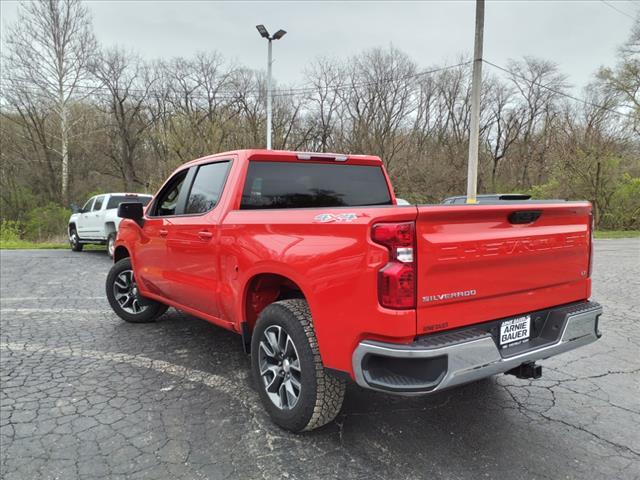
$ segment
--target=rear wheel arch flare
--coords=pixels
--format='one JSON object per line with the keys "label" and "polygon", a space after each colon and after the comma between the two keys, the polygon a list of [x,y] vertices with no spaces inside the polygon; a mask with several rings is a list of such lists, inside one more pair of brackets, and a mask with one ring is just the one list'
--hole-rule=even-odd
{"label": "rear wheel arch flare", "polygon": [[250,332],[253,331],[257,318],[261,311],[267,306],[274,302],[281,300],[297,298],[307,299],[302,289],[296,282],[285,276],[271,273],[262,273],[254,276],[247,282],[243,299],[243,320],[246,322]]}
{"label": "rear wheel arch flare", "polygon": [[111,233],[116,233],[116,229],[115,224],[114,222],[106,222],[105,225],[105,232],[107,235]]}

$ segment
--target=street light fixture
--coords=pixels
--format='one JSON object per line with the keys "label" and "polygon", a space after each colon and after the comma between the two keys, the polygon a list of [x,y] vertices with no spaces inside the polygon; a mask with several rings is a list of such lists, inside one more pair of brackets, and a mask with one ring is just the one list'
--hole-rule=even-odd
{"label": "street light fixture", "polygon": [[260,34],[263,38],[269,38],[269,34],[267,30],[264,26],[265,25],[257,25],[256,27]]}
{"label": "street light fixture", "polygon": [[272,79],[272,41],[281,39],[287,32],[281,29],[271,36],[264,25],[257,25],[256,28],[262,37],[268,40],[268,62],[267,85],[267,149],[271,151],[272,147],[272,93],[271,89]]}

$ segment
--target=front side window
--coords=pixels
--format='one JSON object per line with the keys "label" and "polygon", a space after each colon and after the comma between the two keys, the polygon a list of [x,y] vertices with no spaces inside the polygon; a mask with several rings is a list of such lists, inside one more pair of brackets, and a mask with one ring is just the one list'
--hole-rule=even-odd
{"label": "front side window", "polygon": [[198,169],[190,191],[185,210],[185,214],[199,214],[204,213],[212,209],[217,204],[224,185],[230,163],[229,161],[201,165]]}
{"label": "front side window", "polygon": [[106,197],[102,196],[98,196],[97,198],[96,196],[95,202],[93,206],[92,211],[97,211],[101,209],[103,204],[104,198]]}
{"label": "front side window", "polygon": [[84,212],[87,212],[91,210],[92,205],[95,198],[96,197],[92,197],[86,202],[82,208],[83,213]]}
{"label": "front side window", "polygon": [[391,205],[391,197],[381,166],[355,165],[328,163],[308,163],[255,161],[250,163],[241,201],[241,209],[271,209],[325,207]]}
{"label": "front side window", "polygon": [[179,197],[188,169],[185,169],[175,175],[160,193],[155,203],[154,209],[154,215],[159,216],[166,216],[175,215]]}

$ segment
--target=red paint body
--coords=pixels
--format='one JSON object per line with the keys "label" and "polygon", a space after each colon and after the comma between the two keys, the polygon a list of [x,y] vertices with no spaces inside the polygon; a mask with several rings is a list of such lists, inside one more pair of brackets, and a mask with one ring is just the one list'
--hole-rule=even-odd
{"label": "red paint body", "polygon": [[[251,328],[260,309],[278,298],[284,289],[299,289],[309,304],[324,365],[353,375],[350,357],[363,338],[409,344],[417,335],[447,330],[586,299],[590,296],[589,264],[591,241],[591,205],[587,202],[541,204],[398,206],[283,209],[279,210],[238,210],[249,161],[300,161],[294,152],[247,150],[211,156],[188,163],[176,171],[217,160],[233,160],[220,200],[213,210],[203,215],[145,218],[143,227],[130,220],[122,221],[118,235],[116,259],[129,254],[142,294],[239,333],[245,320]],[[378,272],[389,262],[389,250],[371,239],[372,225],[383,222],[415,222],[416,308],[394,310],[380,306],[378,299]],[[518,226],[506,220],[511,211],[536,209],[543,212],[538,221]],[[351,221],[320,222],[314,219],[318,214],[357,214]],[[372,156],[349,156],[346,164],[382,165],[380,159]],[[446,297],[447,293],[475,291],[474,295]],[[384,173],[394,202],[393,189]]]}

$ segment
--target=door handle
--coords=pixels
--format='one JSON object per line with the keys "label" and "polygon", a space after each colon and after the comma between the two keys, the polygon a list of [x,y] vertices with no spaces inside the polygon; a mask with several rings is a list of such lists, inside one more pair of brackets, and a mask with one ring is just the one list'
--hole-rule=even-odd
{"label": "door handle", "polygon": [[204,240],[208,240],[212,238],[213,237],[213,233],[205,230],[206,231],[202,231],[198,232],[198,235],[200,239]]}
{"label": "door handle", "polygon": [[164,229],[160,229],[159,231],[159,235],[163,237],[167,236],[168,232],[168,230]]}

